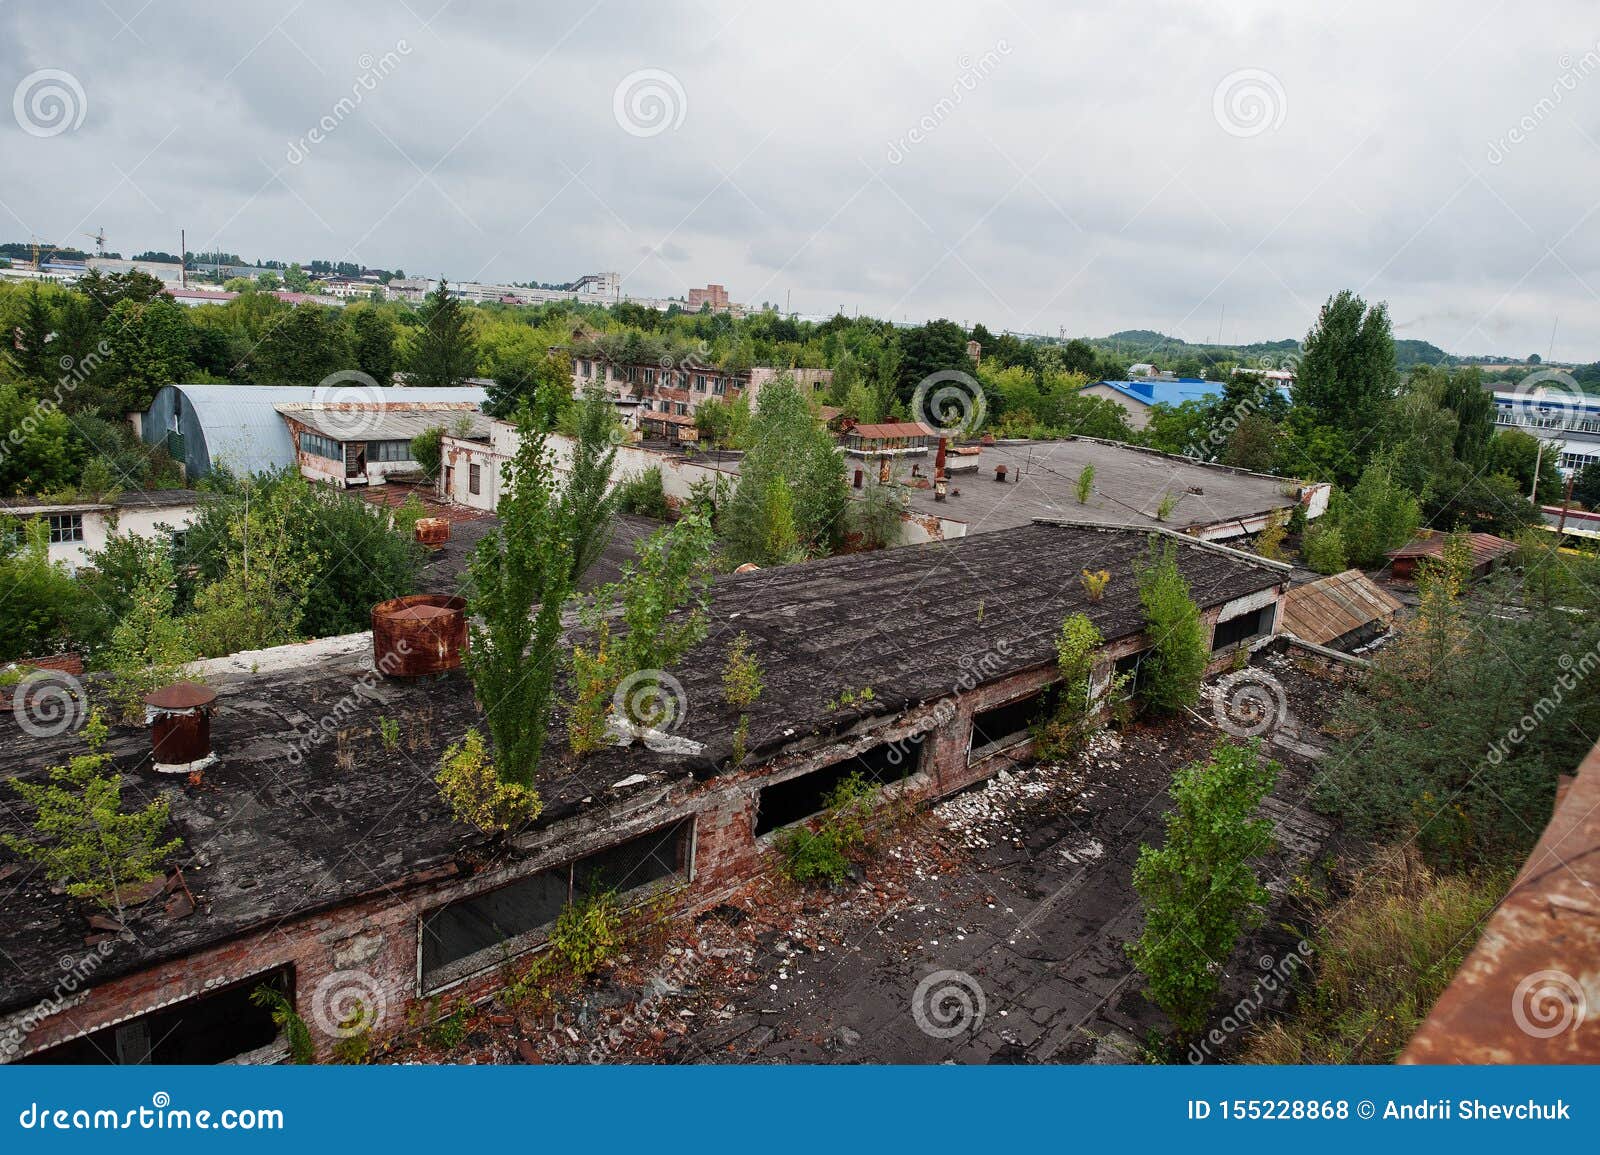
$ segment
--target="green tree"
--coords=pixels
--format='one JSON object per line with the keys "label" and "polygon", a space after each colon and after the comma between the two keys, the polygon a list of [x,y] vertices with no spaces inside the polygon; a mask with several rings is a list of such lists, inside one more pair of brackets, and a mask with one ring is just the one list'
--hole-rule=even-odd
{"label": "green tree", "polygon": [[1383,565],[1386,552],[1406,544],[1416,532],[1421,520],[1419,502],[1395,479],[1387,459],[1378,459],[1366,466],[1357,485],[1347,494],[1337,494],[1327,515],[1340,531],[1345,552],[1351,564],[1363,568],[1374,568]]}
{"label": "green tree", "polygon": [[65,637],[68,625],[78,611],[80,592],[63,564],[51,562],[48,555],[48,529],[43,519],[34,519],[21,526],[13,519],[0,516],[0,662],[42,654]]}
{"label": "green tree", "polygon": [[[1306,338],[1294,390],[1294,400],[1316,423],[1344,431],[1362,459],[1377,446],[1370,438],[1379,427],[1383,407],[1395,393],[1397,378],[1394,341],[1386,304],[1369,307],[1362,299],[1346,289],[1328,300]],[[1351,479],[1359,470],[1359,459],[1335,463],[1341,480]]]}
{"label": "green tree", "polygon": [[162,840],[169,821],[169,801],[164,797],[152,801],[140,811],[123,810],[121,774],[103,772],[112,764],[111,755],[100,750],[108,731],[96,711],[82,729],[89,752],[72,757],[66,766],[51,767],[48,784],[13,779],[12,788],[36,813],[31,825],[34,836],[2,835],[0,842],[21,856],[40,865],[51,880],[63,885],[69,895],[94,900],[122,917],[128,888],[157,878],[162,861],[181,847],[181,839]]}
{"label": "green tree", "polygon": [[1169,542],[1163,546],[1152,536],[1148,553],[1135,566],[1141,603],[1145,613],[1151,650],[1144,659],[1140,692],[1148,704],[1159,711],[1170,712],[1196,704],[1209,658],[1206,628],[1177,564],[1175,546]]}
{"label": "green tree", "polygon": [[147,567],[133,589],[128,608],[111,633],[105,662],[112,675],[111,693],[127,722],[142,720],[144,695],[176,680],[183,665],[194,658],[182,624],[175,615],[176,589],[173,568],[165,550],[147,552]]}
{"label": "green tree", "polygon": [[450,292],[447,282],[441,279],[439,285],[427,298],[418,313],[419,326],[414,336],[409,363],[410,383],[417,386],[448,387],[461,385],[476,373],[478,353],[470,317],[458,298]]}
{"label": "green tree", "polygon": [[120,300],[112,310],[104,326],[109,354],[108,360],[116,385],[116,401],[122,411],[144,410],[148,407],[156,392],[163,386],[184,380],[188,366],[189,324],[184,307],[164,295],[141,304],[129,299]]}
{"label": "green tree", "polygon": [[0,383],[0,495],[47,494],[68,489],[77,481],[87,448],[74,429],[72,421],[49,401],[40,402],[31,398],[16,384]]}
{"label": "green tree", "polygon": [[349,339],[342,320],[332,308],[307,301],[296,306],[272,325],[258,342],[251,357],[254,379],[260,383],[303,386],[317,384],[333,373],[351,368],[351,353]]}
{"label": "green tree", "polygon": [[355,367],[373,378],[381,388],[392,385],[396,359],[395,349],[396,327],[389,315],[379,307],[359,306],[351,310],[349,318],[351,334],[350,345]]}
{"label": "green tree", "polygon": [[1149,997],[1167,1013],[1182,1036],[1190,1036],[1203,1029],[1241,934],[1259,923],[1269,894],[1256,875],[1253,863],[1272,849],[1272,821],[1255,815],[1276,781],[1280,766],[1263,758],[1258,739],[1242,746],[1225,740],[1216,744],[1208,761],[1194,763],[1176,772],[1170,792],[1173,808],[1166,817],[1166,836],[1161,849],[1141,846],[1132,881],[1145,907],[1145,926],[1140,938],[1127,949],[1145,979]]}
{"label": "green tree", "polygon": [[495,772],[502,783],[532,786],[546,738],[565,603],[587,564],[603,549],[612,506],[603,496],[616,452],[609,439],[609,405],[597,389],[585,396],[570,483],[559,492],[545,436],[526,407],[518,414],[519,445],[513,459],[502,466],[503,483],[497,532],[480,539],[470,565],[471,643],[466,661],[492,738]]}
{"label": "green tree", "polygon": [[723,519],[725,545],[733,561],[778,564],[795,546],[816,553],[831,553],[842,538],[849,494],[843,463],[829,434],[816,419],[807,401],[786,377],[763,387],[751,425],[737,487]]}
{"label": "green tree", "polygon": [[12,340],[5,342],[3,354],[6,362],[19,377],[34,382],[46,382],[61,375],[61,369],[54,359],[49,344],[54,336],[55,324],[50,305],[37,283],[32,283],[25,297],[19,315],[9,327]]}

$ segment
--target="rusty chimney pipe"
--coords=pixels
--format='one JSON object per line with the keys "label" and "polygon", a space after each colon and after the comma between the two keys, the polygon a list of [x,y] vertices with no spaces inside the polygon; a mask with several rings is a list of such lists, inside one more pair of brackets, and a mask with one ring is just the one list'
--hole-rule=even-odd
{"label": "rusty chimney pipe", "polygon": [[213,761],[210,738],[210,720],[217,694],[213,688],[195,683],[176,683],[158,689],[144,696],[147,722],[151,730],[154,770],[165,773],[186,773],[201,769]]}
{"label": "rusty chimney pipe", "polygon": [[854,471],[853,486],[854,489],[859,490],[863,488],[863,470],[858,468]]}
{"label": "rusty chimney pipe", "polygon": [[935,501],[945,501],[947,494],[946,461],[947,439],[941,435],[938,442],[935,465],[934,493]]}
{"label": "rusty chimney pipe", "polygon": [[997,483],[1005,484],[1007,479],[1007,467],[1003,464],[998,464],[995,469],[995,479]]}

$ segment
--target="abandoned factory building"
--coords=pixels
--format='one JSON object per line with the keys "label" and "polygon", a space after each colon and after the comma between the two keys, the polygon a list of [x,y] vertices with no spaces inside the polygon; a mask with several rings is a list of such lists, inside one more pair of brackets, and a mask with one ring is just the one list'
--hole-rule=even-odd
{"label": "abandoned factory building", "polygon": [[[482,996],[504,983],[508,965],[541,946],[559,909],[586,886],[614,887],[627,902],[672,889],[685,913],[710,907],[761,870],[774,833],[817,814],[830,787],[857,770],[906,800],[925,801],[963,788],[1024,757],[1057,677],[1055,640],[1065,616],[1083,611],[1106,639],[1096,678],[1134,668],[1148,644],[1134,566],[1153,541],[1170,544],[1214,640],[1214,669],[1277,632],[1288,567],[1162,531],[1042,521],[1018,529],[718,578],[713,587],[708,634],[671,673],[682,688],[679,722],[666,740],[571,756],[558,709],[537,780],[546,807],[535,824],[498,845],[453,820],[432,779],[442,752],[480,718],[470,683],[459,670],[424,679],[385,678],[375,670],[368,635],[324,640],[210,663],[204,673],[216,694],[209,767],[186,776],[155,773],[149,732],[120,726],[106,745],[123,776],[125,806],[167,791],[182,848],[121,928],[53,888],[40,871],[6,852],[0,935],[0,1053],[13,1061],[204,1062],[283,1057],[287,1045],[250,993],[267,984],[288,997],[326,1052],[328,1003],[356,989],[379,1034],[401,1029],[418,998]],[[742,631],[761,665],[766,691],[750,710],[746,759],[730,764],[738,713],[722,703],[721,674],[731,642]],[[10,735],[0,776],[36,780],[83,749],[78,736]],[[1103,598],[1091,602],[1078,578],[1084,569],[1111,573]],[[0,830],[22,834],[28,814],[13,803],[0,816]]]}

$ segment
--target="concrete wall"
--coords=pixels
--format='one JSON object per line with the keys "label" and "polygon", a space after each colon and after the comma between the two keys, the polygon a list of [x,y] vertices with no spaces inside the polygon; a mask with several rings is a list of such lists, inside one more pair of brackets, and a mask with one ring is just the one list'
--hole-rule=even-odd
{"label": "concrete wall", "polygon": [[1136,431],[1141,431],[1148,425],[1151,406],[1146,405],[1129,397],[1125,394],[1102,384],[1095,384],[1083,388],[1080,393],[1114,402],[1125,411],[1129,426]]}

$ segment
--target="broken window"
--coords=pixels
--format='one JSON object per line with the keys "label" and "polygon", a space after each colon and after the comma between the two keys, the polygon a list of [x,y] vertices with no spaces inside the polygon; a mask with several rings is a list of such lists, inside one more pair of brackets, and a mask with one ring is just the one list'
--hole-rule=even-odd
{"label": "broken window", "polygon": [[1258,609],[1218,623],[1214,629],[1212,651],[1216,652],[1246,640],[1266,635],[1271,633],[1276,605],[1269,604]]}
{"label": "broken window", "polygon": [[560,866],[512,882],[483,894],[451,903],[424,918],[421,925],[421,965],[424,990],[435,990],[541,944],[561,910],[576,898],[607,889],[624,896],[665,880],[682,881],[688,878],[693,819],[685,819]]}
{"label": "broken window", "polygon": [[895,742],[879,745],[855,756],[800,776],[762,788],[758,794],[755,836],[759,837],[771,831],[803,820],[821,812],[825,808],[827,795],[844,779],[857,772],[869,783],[885,785],[905,779],[917,771],[925,732]]}
{"label": "broken window", "polygon": [[475,495],[480,494],[481,488],[481,468],[479,464],[471,463],[469,466],[469,472],[468,485],[469,493]]}
{"label": "broken window", "polygon": [[272,987],[293,1001],[293,967],[287,966],[88,1034],[28,1056],[19,1062],[40,1064],[117,1065],[219,1064],[242,1058],[271,1062],[277,1054],[256,1054],[278,1043],[279,1033],[268,1008],[257,1007],[249,996],[260,986]]}
{"label": "broken window", "polygon": [[971,731],[968,760],[970,764],[1015,745],[1029,738],[1033,726],[1043,721],[1054,709],[1059,699],[1059,686],[1052,686],[1020,699],[977,712],[974,716]]}

